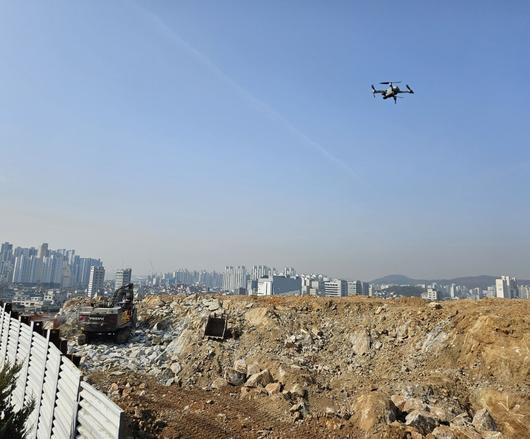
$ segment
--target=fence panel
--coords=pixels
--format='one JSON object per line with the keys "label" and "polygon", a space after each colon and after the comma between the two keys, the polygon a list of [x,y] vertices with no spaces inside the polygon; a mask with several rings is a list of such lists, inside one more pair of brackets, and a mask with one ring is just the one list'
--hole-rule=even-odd
{"label": "fence panel", "polygon": [[5,305],[2,308],[2,335],[0,341],[1,344],[0,349],[0,366],[4,366],[3,365],[6,359],[6,355],[9,337],[9,329],[11,318],[9,313],[4,311]]}
{"label": "fence panel", "polygon": [[81,379],[80,371],[75,367],[71,361],[62,356],[57,387],[57,400],[52,430],[52,438],[67,438],[72,437],[75,430],[75,424],[78,408],[78,403],[79,387]]}
{"label": "fence panel", "polygon": [[27,378],[25,397],[26,402],[33,400],[35,404],[35,409],[29,417],[27,423],[29,433],[27,437],[32,438],[35,437],[38,418],[40,411],[41,402],[45,371],[47,359],[48,347],[48,339],[38,334],[34,334],[32,341]]}
{"label": "fence panel", "polygon": [[[8,315],[5,311],[6,304],[0,304],[0,342],[1,346],[5,345],[1,342],[4,338],[4,320],[6,319],[3,317]],[[0,366],[3,365],[4,357],[3,357],[0,352]],[[7,320],[10,317],[6,317]]]}
{"label": "fence panel", "polygon": [[80,396],[77,429],[77,438],[96,438],[109,439],[118,437],[122,428],[123,416],[123,411],[109,399],[86,382],[82,382]]}
{"label": "fence panel", "polygon": [[35,408],[27,420],[28,438],[46,439],[50,438],[67,439],[77,438],[96,439],[105,438],[118,439],[123,436],[124,428],[123,411],[106,396],[82,380],[80,370],[50,342],[50,331],[45,337],[33,331],[34,322],[29,326],[17,319],[11,318],[11,313],[5,311],[5,306],[0,304],[0,368],[7,360],[12,364],[16,362],[22,365],[12,397],[12,403],[19,409],[32,399],[35,403]]}
{"label": "fence panel", "polygon": [[59,376],[61,357],[61,353],[54,344],[50,344],[48,348],[48,354],[45,372],[44,382],[41,400],[40,412],[37,425],[37,438],[45,439],[51,437],[51,432],[55,410],[57,394],[57,387]]}
{"label": "fence panel", "polygon": [[9,328],[9,337],[7,347],[6,358],[7,362],[12,365],[16,362],[16,357],[18,346],[18,342],[21,322],[19,320],[11,318]]}
{"label": "fence panel", "polygon": [[12,401],[16,410],[21,409],[24,403],[27,380],[27,376],[29,365],[29,360],[33,335],[32,329],[33,328],[21,323],[18,347],[16,358],[16,362],[21,366],[17,379],[17,385],[14,391]]}

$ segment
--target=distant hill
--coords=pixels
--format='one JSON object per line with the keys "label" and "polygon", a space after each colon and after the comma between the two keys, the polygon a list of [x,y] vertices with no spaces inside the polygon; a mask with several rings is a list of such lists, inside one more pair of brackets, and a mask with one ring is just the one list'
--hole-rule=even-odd
{"label": "distant hill", "polygon": [[424,290],[422,287],[410,286],[392,286],[383,290],[383,292],[389,293],[393,293],[398,296],[415,296],[420,297]]}
{"label": "distant hill", "polygon": [[413,285],[418,283],[422,283],[425,281],[413,279],[407,276],[398,274],[391,274],[371,281],[370,283],[381,284],[409,285]]}
{"label": "distant hill", "polygon": [[[489,275],[468,276],[449,279],[414,279],[404,275],[396,274],[391,274],[371,281],[371,283],[380,284],[409,285],[414,285],[422,283],[432,283],[434,282],[444,284],[448,284],[453,283],[471,288],[479,288],[484,289],[495,284],[495,280],[497,276]],[[530,283],[528,280],[518,280],[520,285]]]}

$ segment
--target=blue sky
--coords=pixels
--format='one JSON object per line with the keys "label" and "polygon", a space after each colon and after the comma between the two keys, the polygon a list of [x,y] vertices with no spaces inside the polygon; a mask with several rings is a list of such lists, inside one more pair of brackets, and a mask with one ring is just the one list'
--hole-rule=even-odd
{"label": "blue sky", "polygon": [[[439,277],[486,273],[530,276],[530,128],[530,5],[527,1],[409,2],[233,1],[0,1],[0,239],[30,246],[47,240],[51,247],[75,247],[81,254],[102,257],[109,269],[130,264],[137,273],[175,269],[179,266],[221,268],[227,264],[291,265],[302,271],[320,271],[339,276],[368,279],[384,274],[400,272],[419,277]],[[404,80],[417,91],[396,104],[371,97],[370,84],[384,80]]]}

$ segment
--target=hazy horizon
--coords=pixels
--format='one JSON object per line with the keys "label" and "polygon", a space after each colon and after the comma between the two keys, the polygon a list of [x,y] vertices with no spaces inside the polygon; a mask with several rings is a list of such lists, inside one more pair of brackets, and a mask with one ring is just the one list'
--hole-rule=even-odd
{"label": "hazy horizon", "polygon": [[[318,2],[229,2],[157,1],[75,2],[0,2],[0,54],[5,64],[0,73],[0,200],[0,239],[23,247],[48,242],[51,248],[74,248],[81,256],[102,258],[108,271],[129,265],[135,274],[172,271],[180,267],[222,270],[225,265],[293,266],[298,272],[322,272],[331,276],[369,280],[396,272],[415,278],[450,278],[478,274],[507,274],[530,279],[530,136],[528,132],[530,60],[525,56],[530,38],[530,3],[524,1],[447,3],[412,1],[406,4],[337,2],[332,6]],[[370,85],[386,80],[401,80],[416,90],[397,103],[372,98]]]}
{"label": "hazy horizon", "polygon": [[[105,279],[113,279],[116,270],[123,268],[132,268],[132,273],[133,277],[143,277],[152,274],[158,274],[176,271],[178,269],[218,271],[222,273],[227,265],[235,266],[242,265],[249,270],[255,265],[264,265],[271,268],[275,268],[281,273],[286,266],[293,267],[299,273],[307,274],[316,273],[351,280],[359,279],[366,281],[370,281],[388,276],[399,275],[403,275],[415,280],[435,280],[454,279],[460,277],[472,277],[485,275],[490,276],[497,276],[505,274],[513,276],[513,273],[490,272],[491,273],[469,273],[463,272],[459,275],[413,275],[407,272],[393,272],[383,273],[370,277],[355,276],[355,272],[341,274],[325,272],[321,270],[304,270],[292,264],[277,265],[265,262],[255,262],[249,263],[241,262],[234,262],[218,266],[192,266],[184,262],[171,268],[161,270],[156,268],[154,265],[145,272],[138,272],[133,265],[122,264],[115,266],[111,266],[106,263],[105,259],[96,254],[88,254],[71,246],[54,246],[52,243],[46,242],[51,250],[65,249],[67,250],[74,249],[79,256],[92,258],[101,259],[106,270]],[[41,244],[29,243],[23,245],[19,243],[0,238],[0,243],[9,242],[15,247],[32,247],[38,249]],[[527,280],[525,276],[516,276],[523,280]]]}

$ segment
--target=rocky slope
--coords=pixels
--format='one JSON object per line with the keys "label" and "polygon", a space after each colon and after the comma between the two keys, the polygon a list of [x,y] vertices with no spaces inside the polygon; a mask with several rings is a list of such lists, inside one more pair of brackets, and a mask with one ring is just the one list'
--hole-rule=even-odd
{"label": "rocky slope", "polygon": [[[95,383],[110,394],[130,415],[138,437],[240,437],[329,437],[528,438],[530,433],[530,301],[493,300],[427,303],[419,299],[379,300],[364,298],[335,299],[287,297],[283,298],[194,296],[150,296],[139,303],[139,327],[127,345],[114,345],[103,342],[81,347],[72,344],[72,350],[82,355],[82,365]],[[229,338],[221,342],[203,338],[205,321],[211,312],[224,313],[229,317]],[[70,307],[66,323],[74,317]]]}

